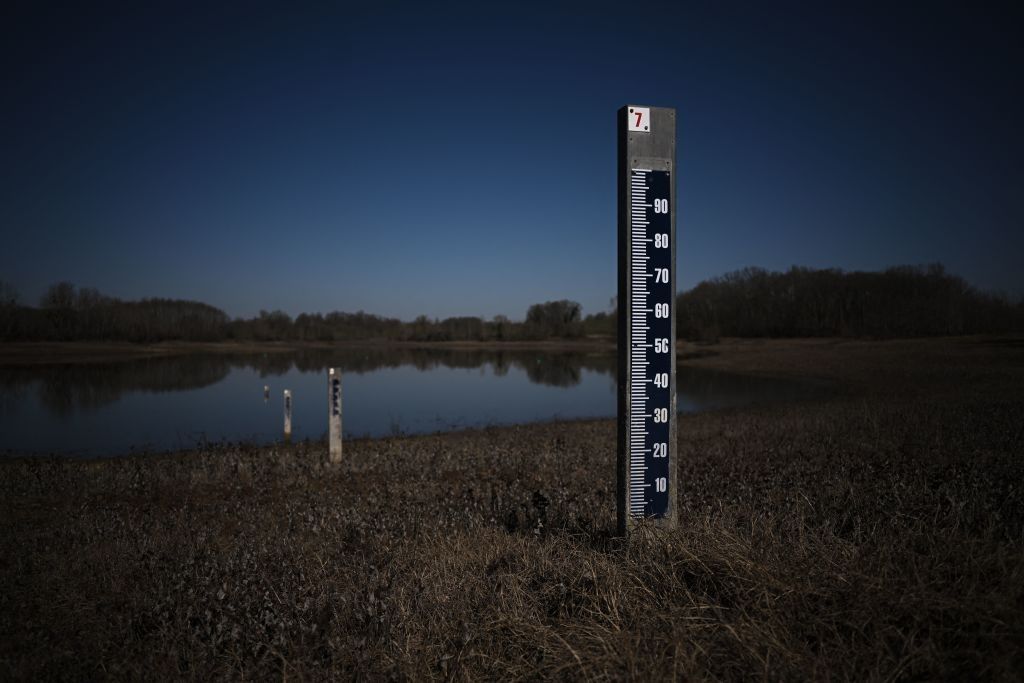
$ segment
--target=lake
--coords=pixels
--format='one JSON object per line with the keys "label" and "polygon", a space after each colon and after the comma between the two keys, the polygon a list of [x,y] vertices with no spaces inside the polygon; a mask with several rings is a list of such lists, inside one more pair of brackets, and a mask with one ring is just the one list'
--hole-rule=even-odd
{"label": "lake", "polygon": [[[425,433],[480,426],[590,417],[613,417],[616,413],[616,356],[610,352],[348,348],[260,354],[199,354],[109,362],[0,366],[0,452],[97,456],[186,449],[208,442],[233,441],[270,442],[282,438],[284,389],[293,394],[293,439],[325,439],[327,424],[327,367],[343,368],[343,429],[346,437]],[[680,413],[803,397],[816,390],[811,384],[692,368],[681,362],[676,380]]]}

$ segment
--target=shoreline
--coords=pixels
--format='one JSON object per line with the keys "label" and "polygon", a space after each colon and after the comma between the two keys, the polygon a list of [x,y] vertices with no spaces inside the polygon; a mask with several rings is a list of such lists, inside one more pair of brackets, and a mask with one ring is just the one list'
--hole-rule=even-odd
{"label": "shoreline", "polygon": [[222,354],[291,353],[305,351],[324,351],[366,348],[403,350],[408,349],[465,350],[498,351],[505,350],[582,351],[613,351],[615,343],[602,339],[560,340],[485,342],[460,341],[444,342],[423,342],[384,340],[361,340],[333,342],[164,342],[138,344],[123,342],[30,342],[0,343],[0,364],[32,364],[86,362],[106,362],[141,358],[175,356],[199,353]]}
{"label": "shoreline", "polygon": [[[581,352],[613,353],[617,349],[614,340],[607,337],[590,337],[581,339],[562,339],[527,341],[466,341],[432,342],[385,340],[357,340],[337,342],[163,342],[139,344],[123,342],[0,342],[0,365],[19,365],[103,362],[196,354],[236,354],[241,355],[363,349],[480,351],[485,352],[514,351]],[[1024,337],[1016,334],[886,339],[869,339],[837,337],[776,338],[724,338],[716,342],[676,341],[676,353],[681,360],[702,361],[715,366],[736,361],[738,367],[754,369],[755,362],[767,361],[772,365],[791,352],[816,354],[833,349],[894,348],[927,348],[939,345],[1001,345],[1024,348]]]}

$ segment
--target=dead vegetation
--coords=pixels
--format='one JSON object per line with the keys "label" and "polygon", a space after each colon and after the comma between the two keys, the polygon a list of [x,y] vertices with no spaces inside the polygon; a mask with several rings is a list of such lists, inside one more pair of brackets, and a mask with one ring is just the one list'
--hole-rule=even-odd
{"label": "dead vegetation", "polygon": [[[660,537],[639,534],[628,543],[614,537],[614,424],[610,421],[533,425],[421,437],[359,441],[346,444],[346,467],[327,469],[323,444],[260,448],[234,444],[181,455],[99,461],[25,459],[0,464],[0,679],[186,678],[641,679],[1017,679],[1024,674],[1024,421],[1022,350],[1011,344],[982,350],[933,349],[948,361],[941,368],[927,352],[851,352],[842,364],[851,388],[829,400],[683,416],[680,433],[681,528]],[[869,375],[870,356],[884,372]]]}

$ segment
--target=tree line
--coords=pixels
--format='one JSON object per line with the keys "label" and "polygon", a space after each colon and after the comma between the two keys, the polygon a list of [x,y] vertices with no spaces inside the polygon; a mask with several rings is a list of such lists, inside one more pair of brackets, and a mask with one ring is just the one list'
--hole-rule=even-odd
{"label": "tree line", "polygon": [[580,338],[585,334],[586,324],[580,304],[566,299],[536,304],[529,307],[524,321],[514,321],[499,315],[489,320],[476,316],[460,316],[437,319],[420,316],[409,323],[360,311],[355,313],[335,312],[324,314],[303,313],[293,318],[281,311],[262,312],[254,318],[232,320],[226,327],[226,339],[264,341],[319,341],[323,342],[377,339],[418,342],[539,340],[553,338]]}
{"label": "tree line", "polygon": [[[792,337],[805,336],[900,337],[1024,331],[1024,299],[1013,303],[1007,297],[980,291],[938,265],[900,266],[877,272],[794,267],[784,273],[749,267],[703,282],[677,297],[677,334],[680,339],[712,341],[722,337]],[[595,336],[615,338],[616,312],[601,312],[583,317],[581,304],[566,299],[530,305],[523,321],[465,316],[439,319],[420,316],[409,322],[362,312],[302,313],[294,318],[282,311],[263,311],[251,318],[230,318],[224,311],[203,302],[155,298],[125,301],[65,282],[49,286],[36,306],[21,305],[16,289],[0,280],[0,341],[59,341],[82,340],[144,342],[172,340],[197,341],[309,341],[389,340],[424,342],[463,341],[508,341]]]}
{"label": "tree line", "polygon": [[126,301],[104,295],[92,287],[78,288],[67,282],[60,282],[47,288],[37,307],[20,305],[15,291],[8,285],[0,285],[0,341],[70,341],[74,340],[152,342],[166,340],[215,341],[223,339],[225,331],[230,322],[228,316],[218,308],[201,302],[156,298]]}
{"label": "tree line", "polygon": [[947,272],[941,264],[921,266],[899,266],[876,272],[869,272],[793,267],[785,272],[773,272],[758,268],[746,268],[704,282],[677,297],[677,336],[693,340],[715,340],[721,337],[790,337],[829,336],[881,338],[954,335],[1024,331],[1024,299],[1013,303],[1008,297],[979,291],[960,277]]}
{"label": "tree line", "polygon": [[432,319],[421,316],[410,322],[363,312],[303,313],[293,318],[283,311],[263,311],[251,318],[230,318],[224,311],[203,302],[155,298],[127,301],[104,295],[93,288],[79,288],[66,281],[49,286],[35,307],[22,305],[15,289],[7,283],[0,282],[0,341],[69,341],[73,340],[147,342],[176,340],[189,341],[311,341],[328,342],[373,339],[428,342],[451,341],[508,341],[583,337],[587,328],[580,304],[567,300],[551,301],[530,306],[523,321],[512,321],[502,315],[489,320],[472,316]]}

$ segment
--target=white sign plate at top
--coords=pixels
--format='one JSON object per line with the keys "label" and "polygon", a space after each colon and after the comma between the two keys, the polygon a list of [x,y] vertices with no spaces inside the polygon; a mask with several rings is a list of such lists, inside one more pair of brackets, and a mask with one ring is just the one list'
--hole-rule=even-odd
{"label": "white sign plate at top", "polygon": [[629,107],[628,126],[628,132],[650,132],[650,107]]}

